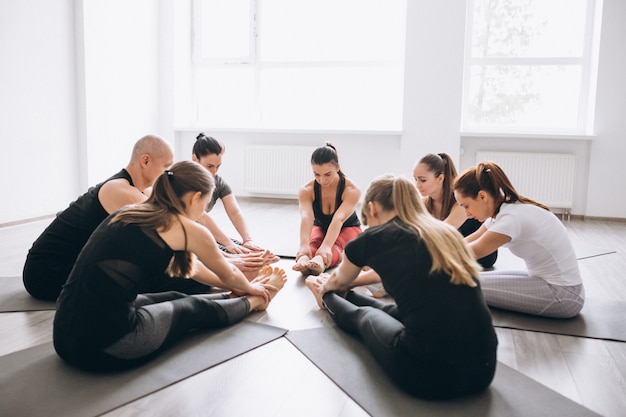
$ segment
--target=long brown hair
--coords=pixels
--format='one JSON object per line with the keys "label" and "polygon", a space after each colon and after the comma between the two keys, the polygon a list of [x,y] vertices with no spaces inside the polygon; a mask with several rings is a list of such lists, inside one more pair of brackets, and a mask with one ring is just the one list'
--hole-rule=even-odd
{"label": "long brown hair", "polygon": [[[179,216],[184,215],[186,207],[181,197],[190,192],[200,192],[202,196],[212,193],[215,187],[214,179],[200,164],[190,161],[182,161],[176,163],[157,178],[151,195],[145,202],[127,206],[119,211],[112,219],[111,223],[119,222],[125,224],[133,224],[147,229],[168,231],[175,219],[180,220]],[[183,226],[182,230],[185,235],[185,247],[184,251],[175,252],[168,268],[169,276],[189,277],[193,271],[194,256],[187,249],[186,232]]]}
{"label": "long brown hair", "polygon": [[502,169],[496,163],[489,161],[484,161],[471,168],[466,169],[456,180],[454,184],[454,189],[466,197],[475,199],[481,190],[486,192],[494,198],[497,207],[493,216],[495,217],[499,211],[501,204],[506,203],[513,203],[518,201],[525,204],[533,204],[546,210],[551,211],[548,207],[532,199],[519,194],[515,189]]}
{"label": "long brown hair", "polygon": [[385,175],[374,180],[370,185],[364,198],[364,207],[370,202],[377,202],[386,211],[395,210],[400,221],[410,228],[424,241],[432,259],[431,273],[441,271],[445,273],[451,277],[450,282],[454,284],[463,284],[472,287],[476,286],[474,279],[478,277],[480,267],[474,258],[460,233],[450,225],[434,218],[427,210],[413,183],[405,178],[392,175]]}
{"label": "long brown hair", "polygon": [[[452,209],[456,204],[456,201],[453,190],[452,185],[457,175],[457,170],[450,156],[446,153],[442,153],[434,154],[430,153],[422,157],[417,164],[423,164],[427,166],[430,173],[431,171],[436,178],[443,174],[444,178],[442,189],[441,210],[439,220],[444,220],[449,216]],[[428,196],[426,199],[426,207],[431,214],[434,214],[434,203],[432,197]]]}

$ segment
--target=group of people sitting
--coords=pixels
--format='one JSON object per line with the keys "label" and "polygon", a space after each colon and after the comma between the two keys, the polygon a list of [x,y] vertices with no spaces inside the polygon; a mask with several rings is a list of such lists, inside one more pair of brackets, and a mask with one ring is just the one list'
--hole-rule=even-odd
{"label": "group of people sitting", "polygon": [[[301,217],[300,244],[293,269],[302,272],[320,308],[327,310],[339,327],[359,336],[396,383],[411,394],[425,398],[450,398],[482,391],[491,383],[495,372],[497,340],[487,305],[543,316],[564,318],[578,315],[585,298],[576,257],[564,226],[546,207],[517,193],[502,170],[494,163],[484,162],[458,175],[448,154],[428,154],[414,166],[415,184],[402,177],[387,174],[372,181],[361,202],[361,191],[341,170],[336,148],[329,143],[314,150],[311,161],[314,178],[297,193]],[[288,278],[285,270],[271,266],[279,257],[254,243],[232,190],[218,174],[225,146],[212,137],[199,134],[193,147],[192,160],[173,163],[173,150],[164,139],[150,134],[136,142],[127,167],[88,191],[55,218],[29,250],[23,273],[24,286],[33,297],[57,301],[53,335],[55,350],[67,362],[86,369],[106,370],[127,368],[145,362],[193,330],[228,326],[241,320],[253,311],[266,309]],[[526,271],[489,270],[496,260],[498,247],[507,247],[526,262]],[[241,239],[230,239],[210,217],[210,210],[219,198]],[[392,304],[351,290],[360,285],[374,285],[394,299]],[[361,203],[360,218],[355,211]]]}

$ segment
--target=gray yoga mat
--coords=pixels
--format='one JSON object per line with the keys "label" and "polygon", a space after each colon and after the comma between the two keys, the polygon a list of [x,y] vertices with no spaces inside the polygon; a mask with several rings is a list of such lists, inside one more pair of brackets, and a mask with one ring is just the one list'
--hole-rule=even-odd
{"label": "gray yoga mat", "polygon": [[0,415],[16,417],[23,416],[47,416],[80,417],[97,416],[159,390],[283,336],[287,330],[271,326],[245,321],[231,327],[211,332],[198,333],[185,339],[145,365],[128,371],[112,373],[88,373],[67,365],[57,356],[51,342],[0,357]]}
{"label": "gray yoga mat", "polygon": [[626,302],[595,299],[586,299],[583,308],[578,316],[570,319],[558,319],[541,317],[494,308],[491,309],[494,326],[499,327],[581,337],[626,342],[626,326],[623,321],[626,316]]}
{"label": "gray yoga mat", "polygon": [[287,333],[286,338],[357,403],[372,416],[446,416],[515,417],[566,416],[570,417],[583,416],[598,416],[595,413],[499,362],[495,378],[490,388],[480,395],[455,400],[439,401],[429,401],[417,399],[408,395],[393,384],[362,343],[337,328],[318,328],[314,329],[293,331]]}
{"label": "gray yoga mat", "polygon": [[14,276],[12,277],[0,277],[0,312],[34,311],[43,310],[54,310],[56,306],[56,303],[52,301],[43,301],[33,298],[24,288],[21,276]]}

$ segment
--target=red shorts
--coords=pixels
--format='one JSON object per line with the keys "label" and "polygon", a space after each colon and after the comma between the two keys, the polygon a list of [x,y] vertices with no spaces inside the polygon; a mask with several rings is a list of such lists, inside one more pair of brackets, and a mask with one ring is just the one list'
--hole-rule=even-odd
{"label": "red shorts", "polygon": [[[340,262],[343,251],[346,244],[360,234],[362,230],[360,226],[342,227],[339,235],[331,248],[332,254],[332,259],[330,265],[326,266],[329,268],[335,266]],[[313,226],[310,236],[309,245],[312,255],[315,256],[317,250],[321,245],[325,237],[325,234],[322,228],[318,226]]]}

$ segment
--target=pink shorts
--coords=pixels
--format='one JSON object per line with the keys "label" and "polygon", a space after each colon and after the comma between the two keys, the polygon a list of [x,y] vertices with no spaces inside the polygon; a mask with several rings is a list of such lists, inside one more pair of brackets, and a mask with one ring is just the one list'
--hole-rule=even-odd
{"label": "pink shorts", "polygon": [[[332,254],[332,259],[328,268],[335,266],[340,262],[343,251],[346,244],[363,231],[360,226],[342,227],[339,235],[331,248]],[[322,228],[318,226],[313,226],[310,236],[309,245],[312,255],[315,256],[317,250],[321,245],[325,237],[325,234]]]}

